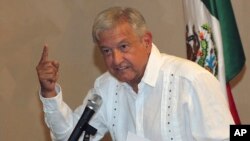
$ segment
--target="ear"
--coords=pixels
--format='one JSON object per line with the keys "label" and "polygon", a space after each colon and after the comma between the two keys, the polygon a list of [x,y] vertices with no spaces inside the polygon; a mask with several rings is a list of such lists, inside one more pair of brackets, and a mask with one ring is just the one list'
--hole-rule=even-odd
{"label": "ear", "polygon": [[143,42],[144,46],[150,49],[151,51],[152,45],[152,33],[150,32],[146,32],[143,36]]}

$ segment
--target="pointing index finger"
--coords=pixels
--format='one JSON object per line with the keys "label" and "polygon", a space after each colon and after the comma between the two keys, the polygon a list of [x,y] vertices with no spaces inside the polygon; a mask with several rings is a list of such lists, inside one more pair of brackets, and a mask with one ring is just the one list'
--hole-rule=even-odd
{"label": "pointing index finger", "polygon": [[41,58],[40,63],[44,62],[48,60],[48,47],[49,46],[45,45],[44,46]]}

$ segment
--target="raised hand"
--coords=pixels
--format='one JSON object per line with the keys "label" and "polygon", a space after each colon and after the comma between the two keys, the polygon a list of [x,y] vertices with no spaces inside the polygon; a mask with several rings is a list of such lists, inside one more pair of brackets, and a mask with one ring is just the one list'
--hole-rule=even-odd
{"label": "raised hand", "polygon": [[43,52],[40,60],[36,68],[40,84],[41,88],[42,96],[47,98],[56,96],[55,85],[58,79],[58,77],[59,63],[56,61],[50,61],[48,58],[48,47],[46,44],[43,49]]}

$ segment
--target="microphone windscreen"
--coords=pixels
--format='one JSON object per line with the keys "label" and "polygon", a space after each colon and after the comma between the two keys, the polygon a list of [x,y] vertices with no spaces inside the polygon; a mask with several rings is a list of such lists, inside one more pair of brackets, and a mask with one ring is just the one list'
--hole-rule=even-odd
{"label": "microphone windscreen", "polygon": [[102,99],[100,95],[96,94],[92,94],[90,98],[88,100],[87,107],[88,107],[96,112],[98,110],[102,103]]}

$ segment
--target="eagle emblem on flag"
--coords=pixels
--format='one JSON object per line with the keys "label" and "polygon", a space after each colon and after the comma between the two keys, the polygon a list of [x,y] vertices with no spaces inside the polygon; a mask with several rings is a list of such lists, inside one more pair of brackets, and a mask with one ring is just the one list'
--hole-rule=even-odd
{"label": "eagle emblem on flag", "polygon": [[192,25],[191,27],[187,25],[186,28],[186,41],[187,53],[187,57],[188,59],[197,63],[209,71],[215,76],[217,76],[218,72],[218,58],[216,46],[214,42],[213,33],[212,35],[211,25],[210,27],[207,23],[203,24],[198,28],[200,30],[196,31],[195,25]]}

